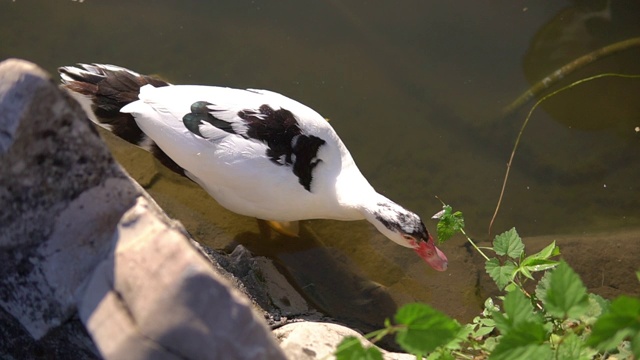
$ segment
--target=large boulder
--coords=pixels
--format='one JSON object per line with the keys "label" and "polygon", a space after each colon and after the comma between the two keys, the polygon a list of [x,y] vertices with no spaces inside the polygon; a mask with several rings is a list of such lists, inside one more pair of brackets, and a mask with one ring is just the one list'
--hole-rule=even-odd
{"label": "large boulder", "polygon": [[37,358],[43,356],[62,358],[191,358],[284,359],[284,355],[261,317],[255,312],[249,300],[232,287],[191,242],[180,225],[169,220],[136,183],[132,181],[113,159],[79,105],[52,82],[46,73],[34,65],[20,60],[7,60],[0,64],[0,250],[0,358]]}

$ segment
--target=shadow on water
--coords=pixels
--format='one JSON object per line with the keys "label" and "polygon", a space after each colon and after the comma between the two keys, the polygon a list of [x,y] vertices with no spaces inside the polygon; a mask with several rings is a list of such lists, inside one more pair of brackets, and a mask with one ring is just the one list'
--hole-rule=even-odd
{"label": "shadow on water", "polygon": [[384,320],[393,316],[397,306],[385,287],[368,279],[347,256],[338,249],[326,247],[312,230],[303,225],[298,239],[279,235],[266,238],[261,234],[246,232],[237,235],[234,242],[227,247],[232,250],[239,242],[253,253],[269,257],[281,271],[313,307],[339,321],[359,329],[364,332],[369,332],[383,327]]}

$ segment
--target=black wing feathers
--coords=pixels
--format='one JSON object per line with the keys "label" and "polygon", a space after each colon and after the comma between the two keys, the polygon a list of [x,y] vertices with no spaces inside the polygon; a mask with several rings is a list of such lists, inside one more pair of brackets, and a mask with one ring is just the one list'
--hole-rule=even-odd
{"label": "black wing feathers", "polygon": [[246,127],[246,134],[237,134],[228,122],[215,117],[215,110],[211,110],[209,106],[213,107],[213,104],[201,100],[192,104],[191,111],[183,117],[184,126],[195,134],[202,137],[198,126],[204,121],[231,134],[236,134],[245,138],[261,141],[267,145],[266,156],[275,164],[283,166],[289,166],[293,168],[293,173],[299,178],[299,182],[306,190],[311,191],[312,174],[313,169],[322,161],[316,157],[319,149],[326,141],[314,135],[303,134],[295,115],[288,110],[281,108],[277,110],[266,104],[260,106],[258,110],[245,109],[237,113],[238,117],[243,120]]}

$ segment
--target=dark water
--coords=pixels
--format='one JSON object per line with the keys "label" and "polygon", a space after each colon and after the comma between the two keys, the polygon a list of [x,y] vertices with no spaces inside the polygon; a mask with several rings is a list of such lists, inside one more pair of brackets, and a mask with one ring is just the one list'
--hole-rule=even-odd
{"label": "dark water", "polygon": [[[262,88],[278,91],[313,107],[331,121],[367,178],[382,193],[427,218],[441,208],[437,196],[465,213],[468,232],[479,239],[487,238],[487,228],[499,194],[507,160],[530,103],[510,116],[501,116],[502,109],[536,81],[575,58],[611,43],[640,35],[640,4],[636,1],[430,1],[377,2],[361,1],[112,1],[0,1],[0,58],[18,57],[33,61],[53,73],[58,66],[82,62],[114,63],[144,73],[159,74],[172,82]],[[521,235],[584,234],[640,227],[640,100],[640,80],[610,78],[594,81],[553,98],[535,112],[522,138],[494,233],[516,226]],[[364,222],[311,221],[305,224],[309,232],[304,249],[319,249],[318,240],[340,265],[325,260],[304,272],[278,254],[303,254],[299,244],[272,254],[302,283],[321,284],[324,265],[344,266],[390,289],[397,302],[426,300],[455,315],[467,316],[455,307],[474,306],[473,289],[458,290],[455,267],[467,266],[460,238],[442,247],[453,261],[450,273],[434,274],[410,252],[386,241]],[[126,144],[112,145],[122,163],[201,241],[222,248],[258,232],[254,221],[225,211],[192,184],[163,173],[152,181],[156,165]],[[603,72],[640,74],[640,48],[636,47],[598,61],[569,76],[561,84]]]}

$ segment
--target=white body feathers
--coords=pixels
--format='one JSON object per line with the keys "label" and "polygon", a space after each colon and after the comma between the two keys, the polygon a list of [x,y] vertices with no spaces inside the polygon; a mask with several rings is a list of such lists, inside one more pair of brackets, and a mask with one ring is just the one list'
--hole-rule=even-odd
{"label": "white body feathers", "polygon": [[[365,218],[359,210],[362,204],[354,199],[378,195],[361,174],[345,146],[325,119],[309,107],[276,93],[260,90],[242,90],[218,87],[181,85],[156,88],[146,84],[141,89],[138,101],[132,102],[120,111],[134,115],[139,127],[170,157],[183,168],[188,176],[199,184],[222,205],[235,212],[245,215],[269,220],[284,221],[318,218],[330,218],[344,220],[356,220]],[[240,134],[245,130],[241,118],[236,114],[244,109],[257,109],[265,103],[276,109],[285,108],[295,114],[302,132],[320,137],[327,142],[318,149],[317,157],[320,161],[314,169],[310,192],[301,185],[289,166],[275,164],[266,154],[267,146],[264,142],[232,134],[206,123],[200,126],[201,137],[189,131],[183,124],[183,117],[196,101],[209,101],[217,106],[216,116],[231,123],[234,130]]]}

